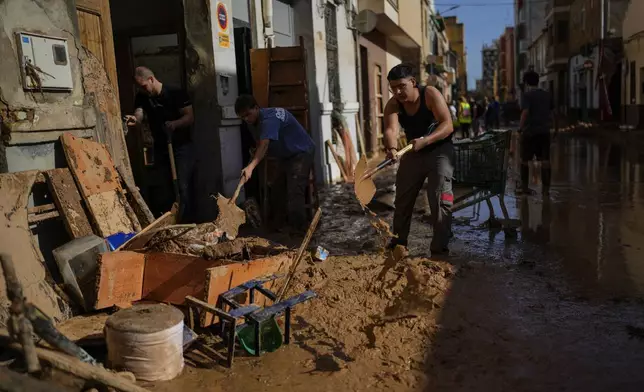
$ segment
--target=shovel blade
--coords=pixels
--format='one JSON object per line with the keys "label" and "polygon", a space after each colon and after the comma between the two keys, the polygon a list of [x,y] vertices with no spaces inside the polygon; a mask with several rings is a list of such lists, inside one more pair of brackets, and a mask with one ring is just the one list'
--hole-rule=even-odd
{"label": "shovel blade", "polygon": [[376,192],[376,188],[375,184],[371,178],[363,179],[364,174],[368,169],[367,164],[366,157],[363,156],[359,161],[355,169],[354,177],[356,180],[354,184],[354,191],[359,202],[364,207],[370,203],[374,196]]}
{"label": "shovel blade", "polygon": [[238,233],[239,226],[246,222],[246,216],[245,211],[240,208],[235,204],[230,202],[230,199],[224,197],[220,194],[217,195],[217,204],[219,211],[219,213],[215,222],[215,226],[227,234],[231,238],[235,238]]}

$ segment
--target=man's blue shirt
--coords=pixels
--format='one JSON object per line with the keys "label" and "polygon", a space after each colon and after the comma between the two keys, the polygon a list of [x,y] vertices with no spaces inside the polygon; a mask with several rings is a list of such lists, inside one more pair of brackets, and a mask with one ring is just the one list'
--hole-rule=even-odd
{"label": "man's blue shirt", "polygon": [[293,115],[283,108],[260,108],[260,126],[260,140],[269,140],[268,155],[279,158],[289,158],[300,153],[313,152],[315,145],[313,141],[306,131]]}

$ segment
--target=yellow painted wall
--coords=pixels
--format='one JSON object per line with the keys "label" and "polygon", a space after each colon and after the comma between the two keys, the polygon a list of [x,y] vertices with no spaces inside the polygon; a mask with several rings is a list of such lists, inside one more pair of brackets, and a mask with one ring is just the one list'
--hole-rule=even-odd
{"label": "yellow painted wall", "polygon": [[421,0],[398,0],[398,13],[399,17],[398,24],[418,45],[422,45],[423,35],[421,26],[422,20],[421,12],[423,1]]}

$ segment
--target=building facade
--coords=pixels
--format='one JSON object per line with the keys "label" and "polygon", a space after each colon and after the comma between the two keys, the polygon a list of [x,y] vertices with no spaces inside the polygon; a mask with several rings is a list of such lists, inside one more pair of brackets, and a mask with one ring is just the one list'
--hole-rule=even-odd
{"label": "building facade", "polygon": [[[623,56],[621,27],[623,22],[628,0],[619,0],[611,1],[609,7],[607,2],[602,2],[590,0],[574,0],[570,6],[571,33],[569,46],[571,58],[568,66],[569,88],[569,117],[582,121],[597,120],[606,120],[620,117],[620,102],[622,98],[621,65],[621,60]],[[604,10],[600,4],[604,4]]]}
{"label": "building facade", "polygon": [[622,109],[624,122],[629,125],[640,128],[644,126],[644,26],[641,18],[644,18],[644,2],[638,1],[631,1],[628,7],[622,26],[622,34],[624,46],[624,56],[622,78]]}
{"label": "building facade", "polygon": [[484,45],[482,51],[482,68],[481,89],[478,91],[488,97],[492,97],[497,95],[495,90],[496,80],[496,74],[498,67],[499,57],[498,42],[495,42],[490,45]]}
{"label": "building facade", "polygon": [[361,120],[367,151],[373,154],[379,152],[383,146],[384,116],[384,108],[390,96],[387,80],[387,73],[394,66],[403,62],[409,62],[415,65],[418,71],[417,80],[422,80],[425,61],[421,56],[430,50],[424,45],[429,45],[429,28],[425,23],[423,15],[428,15],[422,11],[427,11],[428,4],[425,0],[411,2],[391,0],[358,0],[358,12],[371,12],[377,21],[373,30],[363,34],[359,38],[360,76],[358,82],[361,86],[362,96],[362,115]]}
{"label": "building facade", "polygon": [[523,91],[522,80],[523,74],[529,69],[532,64],[532,60],[530,57],[530,47],[535,39],[540,35],[545,26],[545,22],[547,11],[543,1],[539,0],[524,0],[515,2],[515,47],[516,57],[514,78],[519,92]]}
{"label": "building facade", "polygon": [[514,35],[515,29],[509,26],[505,28],[504,32],[499,39],[499,52],[498,67],[499,71],[498,80],[498,92],[500,102],[510,101],[514,99],[516,91],[515,76],[515,40]]}
{"label": "building facade", "polygon": [[467,94],[468,89],[467,74],[467,57],[465,45],[465,28],[463,23],[459,23],[457,17],[453,16],[444,18],[446,29],[447,37],[450,44],[450,48],[457,54],[458,66],[456,81],[457,91],[457,95]]}

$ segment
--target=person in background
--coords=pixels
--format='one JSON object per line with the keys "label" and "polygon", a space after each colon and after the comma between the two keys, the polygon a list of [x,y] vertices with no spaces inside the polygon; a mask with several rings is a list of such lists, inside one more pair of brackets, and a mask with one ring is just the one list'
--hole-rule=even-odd
{"label": "person in background", "polygon": [[466,96],[461,96],[460,101],[458,108],[458,123],[460,124],[461,134],[461,138],[470,138],[470,129],[472,121],[472,108],[469,103]]}
{"label": "person in background", "polygon": [[449,109],[451,114],[454,127],[457,127],[458,126],[457,121],[457,116],[456,101],[453,101],[449,103]]}
{"label": "person in background", "polygon": [[[257,147],[253,157],[247,166],[241,171],[241,180],[245,182],[249,180],[258,164],[268,155],[278,160],[280,177],[277,182],[285,182],[286,198],[280,200],[274,199],[272,206],[279,209],[279,206],[285,206],[288,213],[287,220],[294,234],[302,234],[307,230],[306,208],[306,193],[310,172],[313,166],[315,145],[308,133],[291,113],[283,108],[260,108],[252,95],[240,95],[235,102],[235,112],[248,125],[257,142]],[[278,228],[280,222],[272,222]],[[277,197],[279,192],[272,194]]]}
{"label": "person in background", "polygon": [[[427,196],[431,211],[433,234],[430,249],[432,255],[449,253],[448,245],[451,235],[451,209],[454,198],[452,187],[454,151],[452,141],[453,127],[450,111],[442,94],[435,87],[418,85],[415,78],[413,64],[399,64],[391,69],[387,76],[392,96],[387,103],[384,110],[385,121],[384,142],[388,158],[394,158],[397,151],[399,129],[402,125],[407,139],[414,145],[413,149],[401,158],[396,177],[395,209],[393,223],[393,232],[397,237],[391,240],[389,248],[400,246],[406,247],[415,203],[420,191],[427,179]],[[439,124],[428,134],[435,122]]]}
{"label": "person in background", "polygon": [[160,188],[150,192],[150,207],[156,218],[170,210],[175,200],[168,146],[168,135],[170,135],[173,146],[174,158],[177,172],[180,203],[177,219],[183,222],[190,221],[194,218],[192,204],[193,192],[192,192],[194,161],[194,157],[191,134],[191,130],[194,120],[192,104],[187,92],[180,88],[166,85],[157,79],[154,74],[149,68],[141,66],[136,68],[134,78],[139,90],[135,98],[135,110],[134,115],[125,115],[127,126],[141,126],[145,114],[154,140],[154,177],[159,178]]}
{"label": "person in background", "polygon": [[552,99],[550,93],[538,87],[539,75],[533,71],[529,71],[524,74],[523,81],[526,86],[526,90],[523,99],[523,105],[520,119],[519,130],[521,134],[521,188],[519,192],[525,194],[530,193],[529,184],[529,163],[534,157],[541,165],[542,190],[544,195],[548,195],[551,183],[550,150],[550,125],[554,123],[555,135],[558,132]]}
{"label": "person in background", "polygon": [[500,128],[500,124],[501,106],[497,96],[493,96],[491,104],[493,110],[492,121],[492,125],[493,129],[498,129]]}

